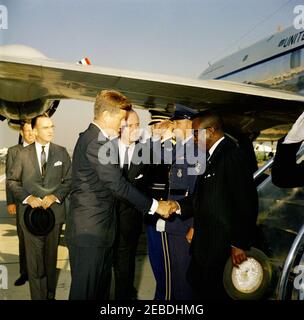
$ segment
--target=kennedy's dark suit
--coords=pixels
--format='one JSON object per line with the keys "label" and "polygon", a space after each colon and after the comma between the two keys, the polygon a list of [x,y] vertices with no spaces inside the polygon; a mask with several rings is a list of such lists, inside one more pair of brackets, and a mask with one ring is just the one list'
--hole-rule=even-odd
{"label": "kennedy's dark suit", "polygon": [[231,245],[245,250],[250,248],[254,240],[254,231],[258,210],[258,199],[252,176],[246,159],[239,148],[227,136],[217,147],[208,162],[205,173],[198,177],[192,200],[181,201],[182,214],[194,214],[194,235],[191,247],[192,259],[188,274],[194,289],[195,298],[218,299],[223,298],[223,290],[222,279],[224,266],[231,253]]}
{"label": "kennedy's dark suit", "polygon": [[[116,196],[133,203],[138,210],[144,213],[148,212],[152,204],[152,199],[144,196],[138,190],[125,180],[118,164],[118,154],[117,145],[104,137],[97,126],[91,124],[87,130],[80,135],[74,151],[73,159],[71,205],[67,225],[69,237],[70,258],[71,262],[72,280],[70,295],[70,299],[108,299],[110,276],[112,261],[112,248],[116,233],[115,204]],[[110,154],[117,164],[108,162]],[[112,151],[103,152],[109,145]]]}
{"label": "kennedy's dark suit", "polygon": [[[24,236],[23,231],[20,225],[20,213],[18,209],[18,202],[14,197],[13,193],[10,189],[8,185],[8,180],[6,180],[6,195],[7,205],[13,204],[17,205],[16,220],[16,225],[17,233],[19,241],[19,259],[20,271],[20,275],[24,277],[27,277],[26,259],[25,248]],[[8,149],[6,161],[6,176],[8,176],[9,171],[12,169],[16,159],[18,153],[23,149],[23,145],[22,144],[18,144],[14,146],[13,146]]]}
{"label": "kennedy's dark suit", "polygon": [[[115,300],[129,300],[132,298],[135,272],[135,260],[137,247],[143,224],[143,215],[131,204],[128,201],[118,200],[116,206],[118,227],[117,230],[117,236],[114,248],[114,263],[115,285]],[[126,177],[128,181],[138,189],[142,191],[146,191],[146,185],[147,177],[149,174],[149,166],[140,161],[135,160],[137,153],[141,158],[143,151],[143,144],[136,142],[135,147],[127,175]]]}
{"label": "kennedy's dark suit", "polygon": [[[56,281],[56,274],[57,252],[58,243],[61,227],[65,220],[65,215],[66,211],[64,198],[69,194],[71,179],[71,163],[70,158],[65,148],[51,143],[49,149],[45,177],[41,175],[35,147],[35,144],[28,146],[19,152],[15,164],[8,174],[8,186],[13,191],[15,198],[20,202],[20,208],[21,226],[24,232],[26,251],[27,264],[31,295],[32,299],[51,299],[55,297]],[[26,206],[21,203],[29,196],[32,195],[43,199],[45,195],[55,194],[61,204],[55,203],[51,206],[55,216],[56,224],[53,230],[46,236],[33,236],[27,229],[24,223],[24,213]]]}

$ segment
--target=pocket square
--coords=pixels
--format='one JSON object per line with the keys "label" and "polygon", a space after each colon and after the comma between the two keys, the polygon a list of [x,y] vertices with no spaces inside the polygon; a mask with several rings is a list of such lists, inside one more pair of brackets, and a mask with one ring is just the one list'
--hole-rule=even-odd
{"label": "pocket square", "polygon": [[134,178],[135,180],[140,179],[143,177],[143,174],[142,174],[138,175],[138,176]]}
{"label": "pocket square", "polygon": [[63,165],[62,164],[62,162],[61,161],[57,161],[54,165],[54,167],[59,166]]}

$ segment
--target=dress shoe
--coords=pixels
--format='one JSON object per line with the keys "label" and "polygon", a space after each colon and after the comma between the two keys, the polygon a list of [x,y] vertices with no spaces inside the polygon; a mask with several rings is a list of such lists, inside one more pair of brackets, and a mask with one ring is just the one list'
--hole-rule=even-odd
{"label": "dress shoe", "polygon": [[14,285],[16,286],[20,286],[25,284],[26,282],[27,280],[28,282],[28,276],[22,275],[15,281]]}

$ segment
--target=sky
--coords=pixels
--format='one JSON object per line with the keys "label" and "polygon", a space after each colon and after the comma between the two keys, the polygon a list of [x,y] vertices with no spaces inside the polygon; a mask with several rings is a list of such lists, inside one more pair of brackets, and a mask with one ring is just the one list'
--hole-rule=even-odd
{"label": "sky", "polygon": [[[279,27],[284,28],[292,25],[294,17],[293,9],[296,5],[304,3],[298,0],[150,0],[5,0],[0,0],[0,5],[5,5],[8,10],[8,30],[0,30],[0,44],[21,44],[33,47],[53,59],[68,62],[75,62],[87,56],[94,65],[122,69],[133,70],[196,78],[211,63],[231,53],[247,46],[277,31]],[[58,110],[53,117],[56,129],[54,142],[63,145],[72,150],[79,133],[85,129],[92,118],[92,103],[68,100],[61,102]],[[0,148],[16,144],[18,133],[8,128],[5,122],[0,124]],[[148,118],[146,110],[140,112],[143,127],[147,124]]]}

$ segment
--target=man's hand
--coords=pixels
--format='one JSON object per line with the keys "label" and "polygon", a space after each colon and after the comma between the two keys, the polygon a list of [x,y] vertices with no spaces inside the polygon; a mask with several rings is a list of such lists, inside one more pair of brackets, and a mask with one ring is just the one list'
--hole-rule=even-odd
{"label": "man's hand", "polygon": [[168,218],[174,211],[175,205],[173,208],[173,204],[169,201],[158,201],[158,207],[156,211],[158,214],[164,218]]}
{"label": "man's hand", "polygon": [[193,238],[194,232],[194,228],[191,227],[191,229],[190,227],[186,235],[186,239],[189,244],[191,244]]}
{"label": "man's hand", "polygon": [[300,142],[304,140],[304,112],[303,112],[293,125],[291,129],[287,135],[284,141],[286,143],[295,143]]}
{"label": "man's hand", "polygon": [[45,196],[42,200],[42,207],[45,209],[49,208],[55,201],[56,203],[57,197],[51,194],[52,195],[49,195]]}
{"label": "man's hand", "polygon": [[245,251],[239,248],[233,247],[231,249],[231,255],[233,266],[238,267],[243,261],[247,260],[247,257]]}
{"label": "man's hand", "polygon": [[27,204],[28,204],[33,208],[37,208],[42,206],[42,200],[39,198],[32,195],[27,199]]}
{"label": "man's hand", "polygon": [[10,216],[11,215],[16,215],[17,210],[16,208],[16,204],[10,204],[8,205],[7,206],[7,210]]}
{"label": "man's hand", "polygon": [[177,201],[170,200],[166,201],[170,204],[172,212],[176,212],[176,211],[180,210],[180,207]]}

